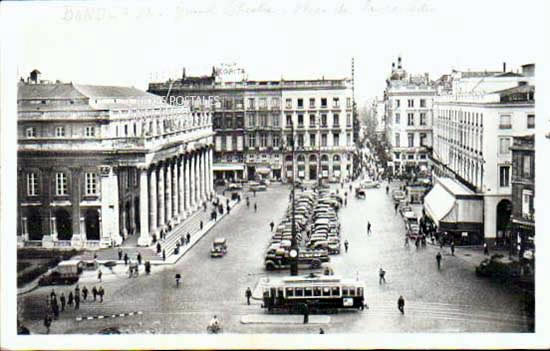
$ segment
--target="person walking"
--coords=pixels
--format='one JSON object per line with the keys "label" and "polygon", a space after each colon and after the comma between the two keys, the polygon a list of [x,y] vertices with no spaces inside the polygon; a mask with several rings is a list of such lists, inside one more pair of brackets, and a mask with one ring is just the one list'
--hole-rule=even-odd
{"label": "person walking", "polygon": [[164,248],[162,252],[162,258],[164,262],[166,259],[166,252]]}
{"label": "person walking", "polygon": [[74,297],[73,298],[73,293],[74,292],[70,291],[68,296],[68,300],[67,304],[70,306],[72,306]]}
{"label": "person walking", "polygon": [[404,310],[405,302],[404,298],[401,295],[398,299],[397,304],[398,306],[398,310],[403,314],[404,314]]}
{"label": "person walking", "polygon": [[98,281],[101,282],[102,282],[102,273],[101,269],[99,269],[98,274]]}
{"label": "person walking", "polygon": [[436,256],[437,266],[438,266],[438,270],[440,270],[441,266],[441,264],[442,256],[440,252],[438,252]]}
{"label": "person walking", "polygon": [[488,246],[486,242],[484,242],[483,247],[484,251],[484,255],[486,256],[490,255],[489,254]]}
{"label": "person walking", "polygon": [[85,285],[82,290],[83,298],[84,302],[85,301],[87,300],[88,290]]}
{"label": "person walking", "polygon": [[382,284],[382,282],[386,283],[385,277],[385,273],[386,273],[381,267],[379,270],[379,284]]}
{"label": "person walking", "polygon": [[118,259],[119,261],[122,260],[122,256],[123,254],[122,249],[119,248],[118,251]]}
{"label": "person walking", "polygon": [[105,292],[102,286],[100,286],[98,290],[98,294],[100,298],[100,302],[103,302],[103,300]]}
{"label": "person walking", "polygon": [[57,302],[57,299],[56,299],[52,301],[52,310],[54,317],[55,320],[57,320],[59,316],[59,306]]}
{"label": "person walking", "polygon": [[[124,262],[126,266],[128,264],[128,260],[129,258],[127,254],[128,253],[124,253]],[[160,247],[160,243],[157,243],[157,250]]]}
{"label": "person walking", "polygon": [[349,244],[348,240],[346,239],[344,243],[345,250],[346,254],[348,252],[348,248]]}
{"label": "person walking", "polygon": [[140,253],[138,252],[137,258],[138,264],[139,265],[141,265],[142,261],[142,257]]}
{"label": "person walking", "polygon": [[389,187],[387,184],[386,189],[386,194],[389,194]]}
{"label": "person walking", "polygon": [[80,306],[80,294],[75,294],[74,298],[75,302],[75,310],[78,310]]}
{"label": "person walking", "polygon": [[406,234],[405,239],[405,241],[404,246],[408,248],[409,246],[409,238]]}
{"label": "person walking", "polygon": [[176,284],[176,288],[179,288],[181,276],[178,272],[175,276]]}
{"label": "person walking", "polygon": [[[200,222],[199,229],[202,231],[204,225],[202,219]],[[229,206],[228,208],[228,214],[229,212]]]}
{"label": "person walking", "polygon": [[246,205],[248,209],[250,206],[250,201],[248,195],[246,198]]}
{"label": "person walking", "polygon": [[49,334],[50,332],[50,328],[52,323],[52,319],[49,313],[46,313],[44,320],[44,325],[46,328],[46,334]]}
{"label": "person walking", "polygon": [[64,312],[65,308],[66,300],[65,296],[63,292],[61,292],[60,298],[61,308],[61,312]]}
{"label": "person walking", "polygon": [[257,212],[257,203],[255,203],[254,206],[254,211]]}
{"label": "person walking", "polygon": [[370,221],[368,221],[367,230],[368,234],[370,235],[372,233],[371,230],[371,225]]}
{"label": "person walking", "polygon": [[397,212],[399,204],[397,203],[396,202],[394,206],[395,214],[397,214]]}
{"label": "person walking", "polygon": [[452,256],[454,256],[455,248],[455,246],[454,241],[451,241],[450,248],[451,248],[451,252]]}
{"label": "person walking", "polygon": [[[158,255],[161,251],[161,247],[160,242],[157,242],[156,249],[157,249],[157,253]],[[127,259],[126,257],[127,257],[125,254],[125,265],[127,262],[126,263]]]}
{"label": "person walking", "polygon": [[272,220],[270,223],[271,232],[273,232],[274,227],[274,223]]}
{"label": "person walking", "polygon": [[189,244],[190,242],[190,240],[191,236],[189,232],[187,232],[186,237],[186,243]]}
{"label": "person walking", "polygon": [[94,285],[92,289],[92,293],[94,300],[95,301],[96,301],[98,293],[97,289]]}
{"label": "person walking", "polygon": [[247,304],[250,305],[250,299],[252,296],[252,292],[250,288],[251,287],[247,287],[245,294],[245,296],[247,300]]}
{"label": "person walking", "polygon": [[303,324],[308,324],[309,320],[309,307],[306,302],[305,304],[304,302],[303,307]]}

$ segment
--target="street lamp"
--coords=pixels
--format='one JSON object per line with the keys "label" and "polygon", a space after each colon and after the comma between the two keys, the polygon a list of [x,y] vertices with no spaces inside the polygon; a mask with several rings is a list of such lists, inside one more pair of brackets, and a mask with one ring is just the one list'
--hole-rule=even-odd
{"label": "street lamp", "polygon": [[295,149],[294,130],[293,121],[291,121],[291,142],[292,164],[292,188],[291,192],[292,210],[292,236],[290,252],[289,251],[290,259],[290,276],[298,276],[298,255],[299,251],[296,238],[295,208],[295,176],[296,178],[295,169],[295,160],[294,162],[295,154]]}

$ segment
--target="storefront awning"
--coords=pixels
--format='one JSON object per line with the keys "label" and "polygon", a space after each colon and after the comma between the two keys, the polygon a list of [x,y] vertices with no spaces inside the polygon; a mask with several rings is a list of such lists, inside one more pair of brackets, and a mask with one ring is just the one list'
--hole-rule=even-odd
{"label": "storefront awning", "polygon": [[256,173],[263,174],[269,174],[271,170],[269,167],[257,167],[256,169]]}
{"label": "storefront awning", "polygon": [[213,171],[243,171],[244,169],[244,165],[242,164],[222,163],[214,163],[212,167]]}
{"label": "storefront awning", "polygon": [[452,210],[455,204],[455,197],[451,194],[446,191],[440,184],[436,184],[429,192],[424,199],[424,207],[427,213],[437,226],[440,226],[439,222]]}

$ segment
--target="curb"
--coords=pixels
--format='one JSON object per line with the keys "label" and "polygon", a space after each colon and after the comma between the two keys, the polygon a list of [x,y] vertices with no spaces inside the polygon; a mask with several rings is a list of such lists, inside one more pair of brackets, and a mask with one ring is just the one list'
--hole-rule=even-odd
{"label": "curb", "polygon": [[144,313],[141,311],[135,311],[137,312],[119,313],[121,314],[104,315],[88,316],[80,317],[80,316],[75,318],[76,321],[90,320],[99,319],[116,318],[121,317],[125,317],[137,315],[141,315]]}

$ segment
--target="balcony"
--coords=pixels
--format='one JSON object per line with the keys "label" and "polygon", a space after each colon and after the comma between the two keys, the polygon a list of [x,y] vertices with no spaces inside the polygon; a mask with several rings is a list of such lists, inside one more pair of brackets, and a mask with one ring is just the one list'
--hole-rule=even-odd
{"label": "balcony", "polygon": [[535,214],[534,212],[532,213],[524,213],[522,214],[522,218],[525,220],[533,221],[534,223],[535,219]]}
{"label": "balcony", "polygon": [[510,124],[499,124],[499,129],[511,129],[512,127],[512,125]]}

